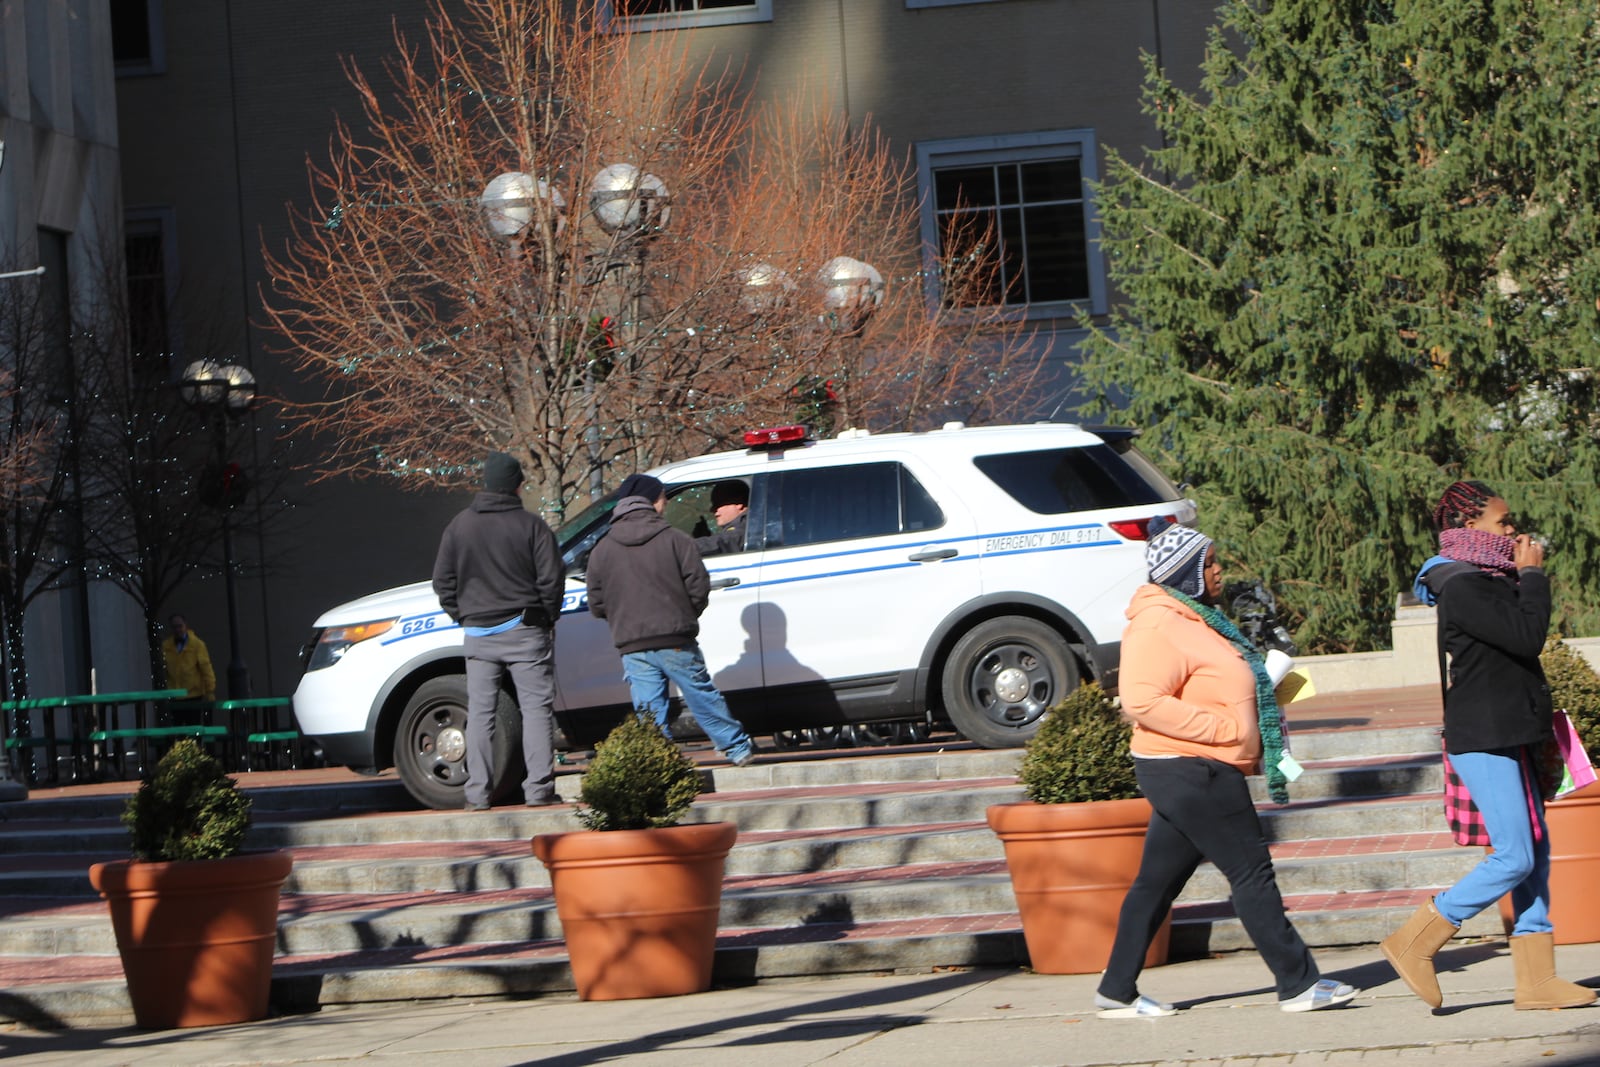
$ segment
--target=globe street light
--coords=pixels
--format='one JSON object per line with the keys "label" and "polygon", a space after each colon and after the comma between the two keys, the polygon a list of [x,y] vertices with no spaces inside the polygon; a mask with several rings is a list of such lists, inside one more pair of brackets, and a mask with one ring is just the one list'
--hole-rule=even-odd
{"label": "globe street light", "polygon": [[739,301],[744,310],[753,315],[776,312],[787,303],[795,287],[786,272],[766,262],[760,262],[751,267],[739,270],[736,275],[741,285]]}
{"label": "globe street light", "polygon": [[880,273],[871,265],[848,256],[839,256],[830,260],[819,273],[824,289],[823,301],[826,311],[822,321],[831,328],[847,334],[859,333],[883,300],[884,281]]}
{"label": "globe street light", "polygon": [[638,167],[627,163],[607,165],[595,176],[590,186],[590,207],[598,223],[607,233],[629,235],[659,231],[665,227],[670,217],[669,193],[665,183],[655,175],[641,172]]}
{"label": "globe street light", "polygon": [[514,256],[520,253],[523,233],[529,224],[542,213],[553,219],[553,234],[559,237],[565,226],[565,199],[550,183],[521,172],[505,172],[491,180],[479,200],[491,230],[511,243]]}
{"label": "globe street light", "polygon": [[201,499],[220,509],[224,560],[224,579],[230,643],[230,658],[227,670],[228,698],[237,700],[249,698],[249,675],[241,653],[235,579],[235,567],[231,533],[231,510],[249,489],[242,471],[228,459],[229,419],[240,417],[252,409],[257,398],[255,378],[248,369],[237,365],[222,365],[203,359],[186,366],[179,384],[180,394],[185,402],[211,419],[216,449],[216,469],[206,471],[201,484]]}

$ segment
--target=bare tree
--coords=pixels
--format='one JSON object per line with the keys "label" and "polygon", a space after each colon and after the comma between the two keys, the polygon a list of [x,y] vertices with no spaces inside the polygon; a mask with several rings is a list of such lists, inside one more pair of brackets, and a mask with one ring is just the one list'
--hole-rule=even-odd
{"label": "bare tree", "polygon": [[[98,300],[83,313],[73,338],[82,441],[79,455],[86,489],[85,557],[94,577],[115,583],[142,611],[151,681],[163,681],[166,667],[161,654],[165,608],[175,591],[192,576],[219,572],[230,563],[222,550],[224,509],[236,508],[253,496],[267,503],[257,510],[257,521],[270,521],[285,511],[286,442],[274,420],[233,420],[217,405],[213,411],[198,411],[183,400],[173,353],[139,350],[131,324],[143,311],[129,306],[121,256],[103,248],[97,252]],[[226,350],[214,337],[194,340],[196,350],[214,352]]]}
{"label": "bare tree", "polygon": [[313,209],[294,218],[286,247],[268,249],[267,316],[299,370],[326,391],[296,414],[325,441],[324,473],[407,475],[413,485],[459,485],[487,447],[517,452],[551,511],[598,489],[605,476],[734,442],[744,428],[807,416],[824,425],[906,430],[1007,412],[1029,388],[1040,361],[1017,317],[963,306],[962,291],[987,292],[994,266],[982,255],[932,269],[946,299],[929,301],[910,169],[869,125],[855,126],[814,95],[767,107],[751,102],[738,72],[693,63],[680,34],[608,33],[592,0],[464,0],[434,7],[421,46],[399,36],[381,88],[352,62],[346,70],[363,103],[362,123],[337,127],[327,163],[308,164]]}
{"label": "bare tree", "polygon": [[60,522],[71,487],[68,453],[72,443],[69,431],[70,377],[60,357],[67,331],[32,279],[0,282],[0,497],[0,626],[3,630],[6,695],[19,699],[29,695],[24,623],[27,608],[42,592],[55,587],[70,571],[73,563],[60,535]]}

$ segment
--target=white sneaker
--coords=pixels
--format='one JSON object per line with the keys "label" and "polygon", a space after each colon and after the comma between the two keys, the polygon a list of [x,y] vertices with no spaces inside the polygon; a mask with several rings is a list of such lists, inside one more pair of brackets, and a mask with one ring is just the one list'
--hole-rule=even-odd
{"label": "white sneaker", "polygon": [[1355,997],[1359,991],[1351,986],[1332,979],[1320,979],[1309,988],[1293,998],[1279,1001],[1280,1009],[1285,1012],[1304,1012],[1339,1006],[1346,1003]]}
{"label": "white sneaker", "polygon": [[1100,1018],[1112,1018],[1164,1017],[1175,1014],[1177,1009],[1172,1005],[1158,1001],[1142,994],[1129,1002],[1118,1002],[1100,994],[1096,993],[1094,1000]]}

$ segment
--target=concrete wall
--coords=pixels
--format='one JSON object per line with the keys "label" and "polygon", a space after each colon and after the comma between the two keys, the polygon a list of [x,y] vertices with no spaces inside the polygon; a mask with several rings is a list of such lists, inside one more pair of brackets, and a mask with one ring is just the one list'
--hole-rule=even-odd
{"label": "concrete wall", "polygon": [[[1308,674],[1318,694],[1385,688],[1439,684],[1435,609],[1398,599],[1392,628],[1392,650],[1378,652],[1300,657],[1295,666]],[[1568,638],[1564,642],[1582,655],[1600,671],[1600,637]]]}

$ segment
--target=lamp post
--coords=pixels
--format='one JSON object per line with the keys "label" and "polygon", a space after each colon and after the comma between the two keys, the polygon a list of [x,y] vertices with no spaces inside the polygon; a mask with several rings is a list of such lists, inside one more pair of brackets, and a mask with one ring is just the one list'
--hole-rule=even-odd
{"label": "lamp post", "polygon": [[[623,319],[621,344],[629,351],[637,338],[644,261],[648,240],[664,228],[670,217],[670,196],[666,184],[658,177],[626,162],[604,166],[591,181],[588,191],[590,214],[600,230],[628,253],[621,262],[614,262],[605,251],[594,283],[602,282],[619,266],[631,268],[631,276],[615,310]],[[512,259],[526,256],[526,229],[536,223],[548,226],[551,237],[560,238],[567,224],[566,200],[550,182],[521,172],[506,172],[489,181],[479,201],[490,230],[508,245]],[[593,355],[584,344],[578,346],[590,357],[582,375],[587,419],[584,435],[590,466],[589,483],[592,500],[603,496],[603,476],[596,389],[598,374]]]}
{"label": "lamp post", "polygon": [[203,475],[201,499],[214,504],[220,509],[224,562],[224,582],[230,642],[230,657],[227,669],[228,699],[246,699],[249,695],[249,675],[241,653],[231,526],[231,510],[249,489],[242,471],[228,459],[229,420],[243,416],[253,407],[257,396],[255,378],[248,369],[235,365],[220,365],[210,360],[198,360],[184,370],[179,390],[184,401],[211,419],[216,450],[216,468]]}

